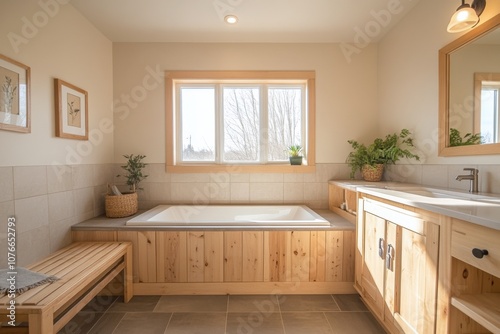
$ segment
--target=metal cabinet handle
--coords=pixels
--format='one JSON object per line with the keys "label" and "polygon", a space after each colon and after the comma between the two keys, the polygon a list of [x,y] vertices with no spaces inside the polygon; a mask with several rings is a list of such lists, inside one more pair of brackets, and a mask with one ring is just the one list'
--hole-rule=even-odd
{"label": "metal cabinet handle", "polygon": [[384,259],[384,240],[383,238],[379,238],[378,249],[379,257],[383,259]]}
{"label": "metal cabinet handle", "polygon": [[488,255],[490,253],[486,250],[484,250],[477,248],[473,248],[472,251],[473,256],[479,259],[483,258],[483,257]]}
{"label": "metal cabinet handle", "polygon": [[387,269],[392,271],[392,267],[394,247],[390,244],[389,244],[387,249],[386,260],[386,267]]}

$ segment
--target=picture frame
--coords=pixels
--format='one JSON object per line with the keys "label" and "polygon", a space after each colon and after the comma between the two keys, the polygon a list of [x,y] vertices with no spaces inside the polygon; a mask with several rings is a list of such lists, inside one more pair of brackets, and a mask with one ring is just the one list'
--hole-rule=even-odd
{"label": "picture frame", "polygon": [[0,54],[0,129],[25,133],[31,133],[30,95],[30,67],[10,58]]}
{"label": "picture frame", "polygon": [[88,140],[88,95],[87,91],[60,79],[54,79],[55,103],[56,137],[83,140]]}

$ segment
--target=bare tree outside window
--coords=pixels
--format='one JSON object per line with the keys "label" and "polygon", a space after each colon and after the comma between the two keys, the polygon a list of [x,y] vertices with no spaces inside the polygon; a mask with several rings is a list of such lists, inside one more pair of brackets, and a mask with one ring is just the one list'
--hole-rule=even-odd
{"label": "bare tree outside window", "polygon": [[229,161],[258,161],[259,157],[260,119],[260,107],[259,88],[224,88],[223,92],[224,122],[224,160]]}
{"label": "bare tree outside window", "polygon": [[268,137],[268,161],[279,161],[288,160],[288,154],[285,149],[292,145],[302,145],[301,136],[302,113],[301,92],[301,88],[270,88],[268,92],[268,122],[269,126]]}

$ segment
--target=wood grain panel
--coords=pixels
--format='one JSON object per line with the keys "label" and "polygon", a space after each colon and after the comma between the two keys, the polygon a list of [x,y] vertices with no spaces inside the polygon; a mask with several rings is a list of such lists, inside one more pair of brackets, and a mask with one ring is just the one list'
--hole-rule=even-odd
{"label": "wood grain panel", "polygon": [[176,283],[187,282],[187,232],[183,231],[176,231],[172,232],[156,232],[157,246],[157,274],[158,282],[169,282]]}
{"label": "wood grain panel", "polygon": [[224,270],[223,261],[224,251],[223,232],[205,232],[204,241],[204,282],[223,282],[223,277]]}
{"label": "wood grain panel", "polygon": [[264,279],[264,233],[261,231],[244,231],[242,237],[242,243],[243,247],[242,252],[242,268],[243,280],[247,282],[262,282]]}
{"label": "wood grain panel", "polygon": [[231,231],[227,232],[224,232],[224,282],[242,282],[242,270],[243,254],[242,250],[243,246],[242,237],[243,232],[239,231]]}
{"label": "wood grain panel", "polygon": [[326,281],[326,231],[312,231],[310,238],[310,266],[309,281],[314,282],[322,282]]}
{"label": "wood grain panel", "polygon": [[72,240],[73,242],[90,241],[116,241],[117,239],[116,231],[73,231],[71,232]]}
{"label": "wood grain panel", "polygon": [[269,260],[269,281],[276,282],[290,282],[291,274],[290,268],[291,262],[290,250],[291,246],[291,232],[285,231],[270,231],[268,236]]}
{"label": "wood grain panel", "polygon": [[310,259],[310,231],[291,231],[291,281],[297,281],[302,282],[309,281]]}
{"label": "wood grain panel", "polygon": [[187,245],[188,252],[187,256],[188,260],[188,282],[204,282],[204,269],[205,265],[204,246],[204,232],[193,231],[188,233],[187,240],[188,247]]}
{"label": "wood grain panel", "polygon": [[156,282],[156,239],[155,232],[151,231],[117,231],[117,241],[128,241],[132,242],[133,256],[133,262],[134,282]]}
{"label": "wood grain panel", "polygon": [[343,277],[342,271],[343,261],[343,231],[327,231],[326,234],[326,281],[335,282],[342,281]]}

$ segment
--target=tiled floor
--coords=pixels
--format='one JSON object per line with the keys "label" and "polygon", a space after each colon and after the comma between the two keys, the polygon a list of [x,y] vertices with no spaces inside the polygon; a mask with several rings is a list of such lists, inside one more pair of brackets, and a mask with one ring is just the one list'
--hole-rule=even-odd
{"label": "tiled floor", "polygon": [[121,298],[100,296],[90,303],[59,333],[126,334],[130,333],[203,334],[258,334],[262,333],[277,334],[326,334],[347,333],[362,334],[385,333],[360,300],[358,295],[285,295],[279,296],[261,295],[238,296],[136,296],[126,305]]}

